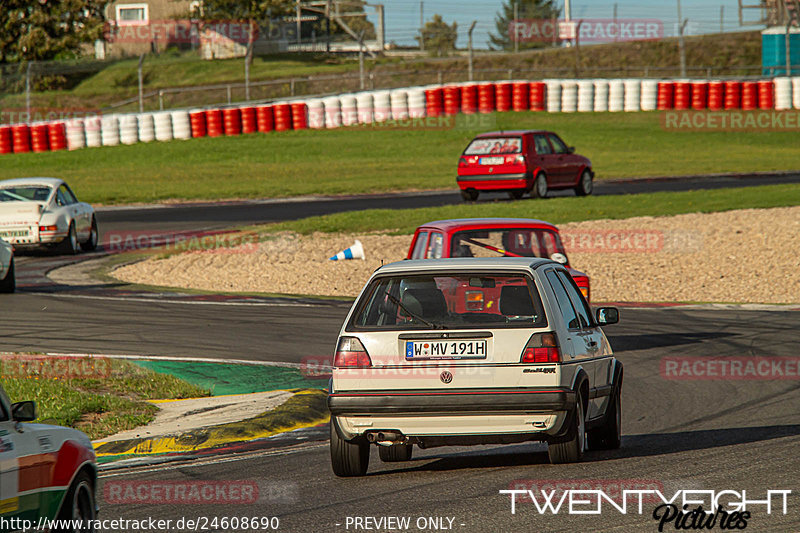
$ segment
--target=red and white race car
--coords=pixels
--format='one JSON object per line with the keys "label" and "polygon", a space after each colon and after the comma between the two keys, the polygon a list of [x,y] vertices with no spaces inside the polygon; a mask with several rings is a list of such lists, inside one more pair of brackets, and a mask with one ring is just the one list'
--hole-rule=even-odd
{"label": "red and white race car", "polygon": [[[94,531],[93,523],[97,512],[95,494],[97,466],[91,440],[83,433],[74,429],[58,426],[29,423],[37,418],[35,402],[27,401],[12,404],[0,384],[0,531],[32,531],[37,529],[65,531]],[[56,519],[79,521],[68,525],[51,523]]]}

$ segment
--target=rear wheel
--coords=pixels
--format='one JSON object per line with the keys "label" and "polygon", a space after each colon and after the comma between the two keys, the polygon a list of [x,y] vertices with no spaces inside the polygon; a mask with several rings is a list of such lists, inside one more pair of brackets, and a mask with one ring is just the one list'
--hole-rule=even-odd
{"label": "rear wheel", "polygon": [[11,293],[15,292],[16,285],[15,282],[15,272],[14,261],[13,256],[10,261],[10,265],[5,277],[0,281],[0,293]]}
{"label": "rear wheel", "polygon": [[548,443],[548,455],[551,464],[573,463],[581,460],[585,447],[585,438],[586,434],[585,423],[585,417],[582,399],[580,395],[578,395],[575,408],[570,421],[571,426],[566,436],[557,442],[552,442]]}
{"label": "rear wheel", "polygon": [[585,170],[582,175],[575,190],[577,196],[587,196],[593,193],[593,180],[591,175],[589,171]]}
{"label": "rear wheel", "polygon": [[68,255],[73,255],[78,253],[79,249],[79,245],[76,231],[75,227],[74,222],[70,224],[67,237],[62,242],[60,246],[62,253]]}
{"label": "rear wheel", "polygon": [[90,476],[85,472],[81,472],[76,477],[69,489],[63,503],[59,516],[59,518],[70,526],[56,531],[60,533],[76,533],[94,533],[94,521],[96,517],[96,509],[94,484]]}
{"label": "rear wheel", "polygon": [[466,190],[461,190],[461,195],[464,201],[472,202],[477,200],[478,196],[479,196],[479,192],[473,189]]}
{"label": "rear wheel", "polygon": [[92,251],[96,249],[98,242],[99,235],[98,230],[97,223],[95,217],[92,217],[91,228],[90,235],[86,242],[80,244],[82,251]]}
{"label": "rear wheel", "polygon": [[546,179],[545,173],[540,173],[535,180],[534,185],[532,192],[532,196],[536,198],[546,198],[548,193],[548,185]]}
{"label": "rear wheel", "polygon": [[347,477],[362,476],[366,474],[369,461],[369,444],[364,440],[360,438],[352,441],[346,441],[340,436],[336,426],[335,418],[332,417],[330,424],[330,451],[332,468],[336,476],[343,477]]}
{"label": "rear wheel", "polygon": [[587,441],[589,449],[594,450],[603,450],[618,449],[621,444],[621,404],[620,391],[616,390],[610,400],[605,420],[603,425],[587,433]]}
{"label": "rear wheel", "polygon": [[516,190],[508,191],[508,195],[510,199],[516,200],[521,199],[526,191],[523,189],[518,189]]}
{"label": "rear wheel", "polygon": [[379,446],[379,455],[381,460],[388,463],[393,462],[411,461],[413,450],[413,444],[397,444],[399,445],[385,446]]}

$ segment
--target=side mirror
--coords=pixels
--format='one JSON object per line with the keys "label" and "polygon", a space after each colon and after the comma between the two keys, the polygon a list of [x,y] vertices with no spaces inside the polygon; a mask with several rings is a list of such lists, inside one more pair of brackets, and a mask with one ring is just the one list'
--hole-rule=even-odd
{"label": "side mirror", "polygon": [[12,420],[19,422],[28,422],[36,420],[38,417],[35,401],[24,401],[22,402],[15,403],[11,405]]}
{"label": "side mirror", "polygon": [[613,307],[603,307],[596,310],[596,320],[599,325],[607,325],[614,324],[619,322],[619,312],[617,308]]}
{"label": "side mirror", "polygon": [[576,150],[574,146],[571,146],[567,148],[567,152],[570,154],[571,154],[575,153],[575,149]]}

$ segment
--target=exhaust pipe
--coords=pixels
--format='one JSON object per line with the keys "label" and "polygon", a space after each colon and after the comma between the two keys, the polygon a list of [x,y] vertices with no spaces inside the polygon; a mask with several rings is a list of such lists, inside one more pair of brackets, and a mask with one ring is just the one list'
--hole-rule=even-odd
{"label": "exhaust pipe", "polygon": [[387,431],[380,431],[378,432],[373,432],[367,433],[366,437],[368,442],[384,446],[389,446],[405,442],[406,438],[402,433]]}

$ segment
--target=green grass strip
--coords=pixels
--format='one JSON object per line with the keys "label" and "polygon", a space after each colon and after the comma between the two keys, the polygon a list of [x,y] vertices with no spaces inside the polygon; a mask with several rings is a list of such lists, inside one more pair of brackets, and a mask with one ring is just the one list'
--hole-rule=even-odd
{"label": "green grass strip", "polygon": [[267,233],[287,230],[307,234],[317,231],[328,232],[362,233],[376,231],[390,231],[395,234],[411,234],[419,225],[433,220],[457,218],[484,217],[515,217],[541,219],[555,224],[600,219],[621,219],[639,216],[664,216],[700,212],[715,212],[749,208],[767,208],[800,205],[800,185],[789,184],[696,191],[668,192],[617,196],[564,197],[541,200],[527,199],[511,202],[464,204],[401,210],[380,209],[348,212],[313,217],[266,226]]}

